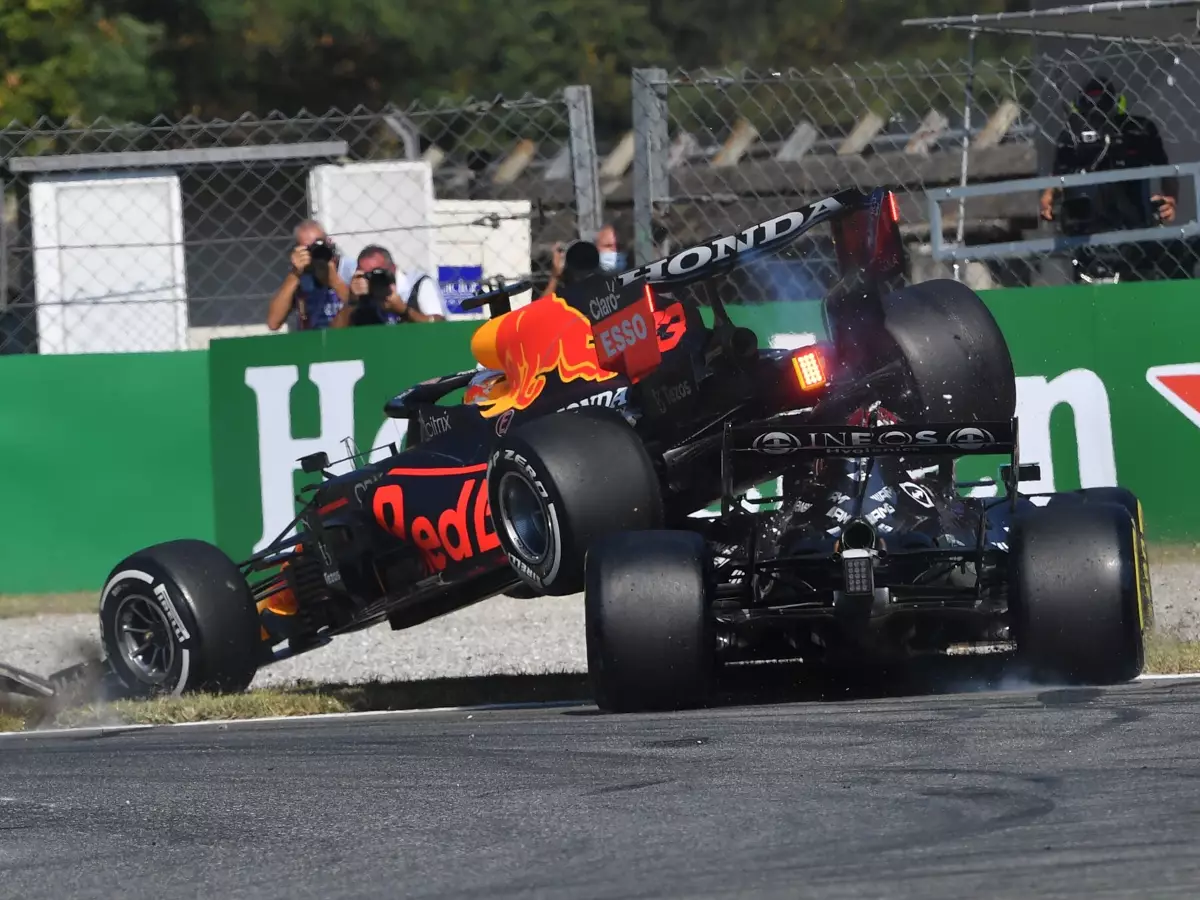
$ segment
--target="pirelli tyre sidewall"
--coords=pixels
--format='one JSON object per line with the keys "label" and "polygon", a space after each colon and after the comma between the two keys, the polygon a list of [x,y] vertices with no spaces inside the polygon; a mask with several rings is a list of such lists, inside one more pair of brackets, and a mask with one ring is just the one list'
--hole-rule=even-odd
{"label": "pirelli tyre sidewall", "polygon": [[[636,432],[615,411],[583,409],[545,415],[505,435],[494,449],[489,461],[488,478],[489,502],[495,529],[510,564],[521,581],[541,594],[561,596],[580,592],[583,587],[584,559],[591,543],[616,532],[660,528],[663,516],[662,490],[652,462]],[[534,518],[545,527],[530,524]]]}
{"label": "pirelli tyre sidewall", "polygon": [[[108,665],[128,697],[178,696],[197,691],[228,693],[246,690],[257,671],[260,646],[258,616],[251,591],[237,566],[215,546],[201,541],[184,540],[157,545],[130,556],[114,567],[102,589],[100,603],[101,640]],[[151,641],[151,648],[137,655],[136,650]]]}

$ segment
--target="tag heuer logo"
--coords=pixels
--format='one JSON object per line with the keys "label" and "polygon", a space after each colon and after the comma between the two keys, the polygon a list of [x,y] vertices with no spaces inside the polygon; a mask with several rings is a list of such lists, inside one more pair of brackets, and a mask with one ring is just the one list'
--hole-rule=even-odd
{"label": "tag heuer logo", "polygon": [[956,449],[969,449],[988,444],[994,443],[994,438],[987,430],[971,427],[965,427],[952,431],[947,440],[947,444]]}

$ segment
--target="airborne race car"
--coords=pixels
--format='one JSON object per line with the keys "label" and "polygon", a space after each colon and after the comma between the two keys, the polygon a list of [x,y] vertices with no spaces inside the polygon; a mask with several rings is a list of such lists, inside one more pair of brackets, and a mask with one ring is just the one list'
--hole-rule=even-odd
{"label": "airborne race car", "polygon": [[[1137,500],[1126,492],[1056,496],[1045,510],[1014,494],[1024,468],[1015,461],[1015,379],[1004,338],[978,295],[952,280],[895,288],[905,261],[892,194],[846,191],[747,229],[611,277],[598,274],[595,247],[581,242],[570,248],[564,292],[511,311],[509,289],[474,298],[492,311],[471,342],[480,369],[430,379],[396,396],[384,410],[411,421],[407,448],[334,477],[326,453],[304,458],[301,467],[324,478],[299,497],[299,516],[269,548],[239,564],[200,540],[172,541],[136,553],[115,566],[101,593],[100,620],[107,665],[129,695],[244,690],[260,667],[386,620],[400,630],[500,594],[586,595],[588,656],[597,702],[610,711],[704,704],[720,662],[766,653],[810,659],[938,652],[959,641],[1009,640],[1040,673],[1100,681],[1128,679],[1140,673],[1148,590]],[[731,322],[721,296],[725,280],[757,259],[788,252],[802,234],[824,221],[832,225],[841,278],[822,302],[829,340],[797,351],[761,349],[754,333]],[[958,497],[953,480],[954,453],[1013,453],[1004,481],[1012,497],[988,504]],[[777,476],[785,486],[781,512],[749,513],[738,498]],[[724,514],[710,521],[693,516],[720,499]],[[699,315],[704,303],[713,311],[711,327]],[[463,388],[461,403],[438,403]]]}

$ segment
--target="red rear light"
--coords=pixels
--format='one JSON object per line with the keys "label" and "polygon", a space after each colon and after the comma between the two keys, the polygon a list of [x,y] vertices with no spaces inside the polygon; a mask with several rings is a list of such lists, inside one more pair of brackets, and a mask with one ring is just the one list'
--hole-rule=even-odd
{"label": "red rear light", "polygon": [[887,208],[893,222],[899,223],[900,219],[898,203],[895,193],[889,191],[887,195]]}
{"label": "red rear light", "polygon": [[654,293],[649,283],[647,283],[644,288],[644,295],[646,300],[649,305],[652,312],[656,310]]}
{"label": "red rear light", "polygon": [[814,347],[808,347],[795,351],[792,355],[792,364],[800,388],[804,391],[810,391],[826,385],[826,376],[824,359],[820,351]]}

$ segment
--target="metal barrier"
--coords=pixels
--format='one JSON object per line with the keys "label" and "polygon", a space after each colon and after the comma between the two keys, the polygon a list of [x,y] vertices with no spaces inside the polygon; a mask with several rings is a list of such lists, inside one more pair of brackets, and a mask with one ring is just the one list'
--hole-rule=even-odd
{"label": "metal barrier", "polygon": [[1014,180],[961,187],[947,187],[927,191],[929,220],[931,224],[931,256],[938,261],[991,260],[1014,258],[1074,249],[1086,246],[1113,246],[1143,242],[1163,242],[1200,235],[1200,220],[1195,216],[1185,223],[1142,228],[1134,228],[1071,236],[1059,235],[1051,238],[1004,242],[967,246],[945,244],[942,234],[943,227],[940,203],[950,200],[1042,191],[1048,188],[1062,188],[1184,176],[1192,178],[1193,189],[1200,189],[1200,162],[1180,165],[1150,167]]}

